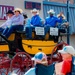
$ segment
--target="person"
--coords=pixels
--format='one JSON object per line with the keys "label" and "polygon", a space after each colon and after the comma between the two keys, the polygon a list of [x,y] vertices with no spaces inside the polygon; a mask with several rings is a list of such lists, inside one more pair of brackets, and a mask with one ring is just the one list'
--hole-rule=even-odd
{"label": "person", "polygon": [[6,37],[7,39],[13,31],[18,30],[22,30],[23,28],[24,16],[23,18],[22,11],[23,13],[22,9],[18,8],[15,8],[14,10],[14,14],[15,14],[12,18],[11,20],[12,22],[10,27],[8,27],[3,31],[2,35]]}
{"label": "person", "polygon": [[42,20],[39,15],[39,11],[38,10],[34,8],[35,9],[31,10],[31,12],[33,16],[31,18],[31,25],[34,26],[41,26],[42,22],[41,24],[41,20]]}
{"label": "person", "polygon": [[61,53],[62,59],[62,61],[58,63],[55,64],[55,72],[56,74],[54,75],[65,75],[69,74],[72,75],[70,74],[72,67],[72,56],[74,56],[75,55],[75,51],[73,47],[71,46],[65,46],[62,50],[58,50],[59,53]]}
{"label": "person", "polygon": [[59,28],[59,32],[65,33],[66,32],[66,28],[67,28],[69,24],[66,19],[66,18],[63,13],[62,11],[61,13],[56,16],[58,17],[59,19],[61,14],[62,18],[62,21],[59,23],[58,23],[57,27]]}
{"label": "person", "polygon": [[[46,54],[42,52],[37,52],[39,53],[36,53],[34,57],[31,59],[34,60],[34,65],[36,66],[36,64],[39,64],[48,65],[47,58]],[[36,69],[36,67],[29,69],[24,75],[36,75],[35,71]]]}
{"label": "person", "polygon": [[[39,15],[39,11],[38,10],[34,8],[35,9],[31,10],[32,16],[30,20],[29,19],[27,23],[29,23],[27,24],[26,27],[27,39],[32,39],[32,32],[37,25],[38,27],[42,26],[42,20]],[[30,25],[27,25],[29,24],[30,23]]]}
{"label": "person", "polygon": [[53,9],[51,9],[47,12],[49,15],[50,16],[45,19],[45,26],[56,27],[58,22],[61,22],[62,20],[62,16],[61,15],[63,14],[60,14],[60,18],[59,18],[53,15],[55,14],[55,13]]}
{"label": "person", "polygon": [[0,32],[2,33],[5,28],[11,25],[11,19],[14,14],[15,13],[11,10],[8,10],[7,14],[6,12],[7,17],[7,21],[5,22],[1,25],[0,26]]}
{"label": "person", "polygon": [[[61,15],[63,14],[60,14],[60,18],[59,18],[55,16],[54,17],[55,11],[52,9],[51,9],[48,11],[47,12],[49,15],[50,16],[45,19],[45,39],[47,37],[49,39],[52,37],[50,36],[49,35],[50,31],[49,33],[50,30],[50,27],[54,27],[52,28],[57,27],[58,21],[60,23],[62,20],[62,16]],[[55,42],[57,42],[59,37],[59,33],[58,36],[54,36],[51,38],[53,38]]]}
{"label": "person", "polygon": [[29,22],[31,21],[28,17],[26,13],[23,13],[24,19],[24,32],[26,29],[26,27],[30,27],[31,23]]}
{"label": "person", "polygon": [[28,17],[26,13],[23,13],[24,19],[24,24],[26,24],[26,20]]}

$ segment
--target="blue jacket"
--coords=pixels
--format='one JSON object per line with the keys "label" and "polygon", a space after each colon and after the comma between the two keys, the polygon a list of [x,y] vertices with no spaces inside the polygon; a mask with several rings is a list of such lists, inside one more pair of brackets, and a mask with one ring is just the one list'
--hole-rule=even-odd
{"label": "blue jacket", "polygon": [[50,27],[55,27],[57,22],[60,22],[61,24],[62,18],[63,17],[58,18],[54,16],[50,16],[52,17],[47,17],[45,21],[45,25],[52,26]]}
{"label": "blue jacket", "polygon": [[34,26],[41,26],[42,22],[41,24],[41,17],[40,19],[39,15],[36,15],[32,17],[31,20],[31,24]]}

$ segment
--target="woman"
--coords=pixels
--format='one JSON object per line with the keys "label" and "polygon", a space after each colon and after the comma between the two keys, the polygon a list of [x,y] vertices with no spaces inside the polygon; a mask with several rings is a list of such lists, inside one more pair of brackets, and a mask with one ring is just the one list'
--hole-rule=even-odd
{"label": "woman", "polygon": [[4,30],[2,34],[6,37],[8,38],[13,31],[18,30],[22,30],[23,28],[24,16],[23,18],[22,11],[23,13],[22,9],[18,8],[15,8],[14,13],[15,14],[11,19],[12,22],[10,27],[8,27]]}
{"label": "woman", "polygon": [[55,66],[55,70],[56,74],[54,75],[69,75],[67,74],[72,75],[70,74],[72,67],[71,69],[72,65],[72,56],[75,55],[75,51],[73,47],[71,46],[65,46],[62,50],[58,50],[59,53],[61,53],[62,59],[63,61],[56,64]]}
{"label": "woman", "polygon": [[32,59],[33,61],[34,59],[34,63],[35,67],[28,70],[24,75],[36,75],[36,65],[38,64],[42,64],[47,66],[47,57],[43,52],[39,52],[36,54],[35,55]]}

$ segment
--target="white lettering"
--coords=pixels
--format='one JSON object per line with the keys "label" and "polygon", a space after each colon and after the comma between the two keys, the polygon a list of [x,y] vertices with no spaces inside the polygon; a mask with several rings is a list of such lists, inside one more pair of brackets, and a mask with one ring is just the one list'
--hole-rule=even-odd
{"label": "white lettering", "polygon": [[8,10],[13,10],[14,7],[10,6],[2,6],[4,5],[0,6],[0,20],[2,20],[6,19],[6,14]]}
{"label": "white lettering", "polygon": [[4,7],[3,12],[2,20],[3,19],[6,17],[6,7]]}
{"label": "white lettering", "polygon": [[0,18],[2,18],[2,7],[0,7]]}

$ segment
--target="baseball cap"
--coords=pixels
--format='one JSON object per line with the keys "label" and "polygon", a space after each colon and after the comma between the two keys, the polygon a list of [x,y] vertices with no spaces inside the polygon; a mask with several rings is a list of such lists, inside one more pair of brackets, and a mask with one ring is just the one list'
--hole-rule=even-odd
{"label": "baseball cap", "polygon": [[58,52],[63,54],[68,53],[72,55],[75,55],[75,49],[71,46],[65,46],[65,48],[64,46],[62,50],[58,50]]}
{"label": "baseball cap", "polygon": [[[31,59],[35,61],[44,63],[47,62],[47,58],[46,54],[42,52],[37,52],[39,53],[35,54],[35,56]],[[41,61],[44,59],[45,59],[45,61]]]}

